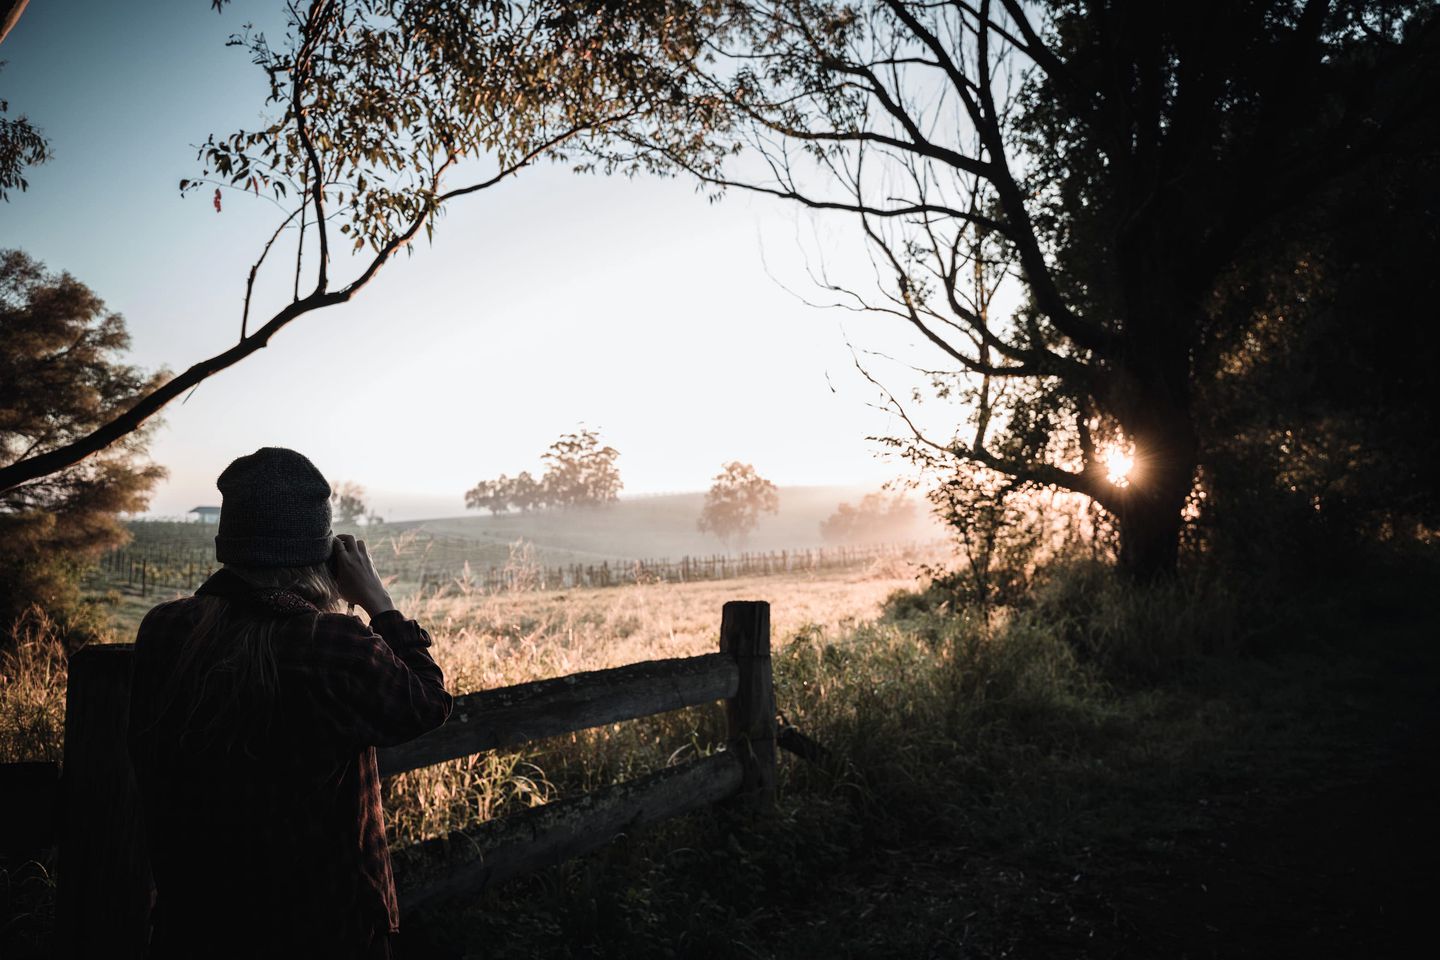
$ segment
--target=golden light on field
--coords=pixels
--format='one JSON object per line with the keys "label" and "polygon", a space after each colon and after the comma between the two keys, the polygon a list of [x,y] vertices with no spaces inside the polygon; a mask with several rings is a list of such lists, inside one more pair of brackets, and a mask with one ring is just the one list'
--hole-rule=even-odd
{"label": "golden light on field", "polygon": [[1129,485],[1132,472],[1134,468],[1134,453],[1132,447],[1117,444],[1110,447],[1104,452],[1102,459],[1106,469],[1108,481],[1116,486],[1125,487]]}

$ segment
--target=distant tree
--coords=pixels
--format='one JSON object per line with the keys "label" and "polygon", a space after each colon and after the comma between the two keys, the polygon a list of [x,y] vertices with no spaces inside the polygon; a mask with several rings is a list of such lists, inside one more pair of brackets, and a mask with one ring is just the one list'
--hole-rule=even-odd
{"label": "distant tree", "polygon": [[598,430],[582,428],[575,432],[562,435],[541,458],[547,466],[540,485],[543,490],[543,500],[546,505],[564,507],[598,505],[616,501],[623,486],[616,463],[619,453],[613,447],[600,445]]}
{"label": "distant tree", "polygon": [[887,495],[881,491],[864,495],[857,504],[841,503],[835,512],[820,524],[821,537],[828,542],[837,543],[880,540],[895,537],[898,532],[906,530],[916,519],[915,503],[902,495]]}
{"label": "distant tree", "polygon": [[526,470],[513,477],[503,474],[496,479],[480,481],[464,495],[467,509],[488,509],[493,516],[513,509],[523,512],[549,507],[595,506],[615,501],[623,485],[616,463],[620,453],[611,446],[601,446],[598,431],[582,428],[576,432],[561,435],[541,457],[547,468],[539,480]]}
{"label": "distant tree", "polygon": [[[166,372],[147,374],[119,360],[130,344],[124,320],[83,284],[67,274],[53,274],[21,251],[0,251],[0,415],[0,464],[61,447],[111,418],[166,379]],[[0,636],[30,604],[37,604],[67,627],[82,628],[76,574],[100,552],[128,539],[117,514],[142,510],[164,470],[145,460],[149,429],[135,432],[100,455],[0,493]]]}
{"label": "distant tree", "polygon": [[743,545],[757,525],[762,513],[776,513],[778,509],[778,491],[773,483],[759,476],[753,465],[733,461],[725,464],[707,493],[697,527],[700,531],[714,533],[727,547],[733,542]]}
{"label": "distant tree", "polygon": [[332,484],[331,506],[334,522],[347,525],[354,525],[370,511],[365,500],[365,488],[356,482],[344,481]]}

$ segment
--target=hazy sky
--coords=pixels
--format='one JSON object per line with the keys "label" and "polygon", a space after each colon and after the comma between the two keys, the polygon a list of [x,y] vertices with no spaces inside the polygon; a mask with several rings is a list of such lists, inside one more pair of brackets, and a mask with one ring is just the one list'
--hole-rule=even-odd
{"label": "hazy sky", "polygon": [[[355,480],[370,489],[373,506],[394,519],[462,513],[462,493],[479,478],[539,468],[538,456],[553,438],[584,421],[620,450],[626,493],[703,489],[725,459],[745,459],[778,484],[877,484],[901,470],[864,437],[901,429],[893,418],[868,407],[877,397],[854,369],[841,326],[859,346],[904,352],[915,338],[883,321],[808,307],[785,287],[807,290],[796,237],[846,237],[855,227],[844,220],[813,222],[791,206],[735,193],[712,205],[686,181],[581,176],[548,166],[454,204],[438,226],[434,243],[394,262],[350,304],[306,316],[278,335],[266,349],[204,383],[185,404],[171,404],[151,451],[171,474],[154,499],[151,513],[170,516],[218,499],[212,480],[231,458],[269,444],[305,451],[332,480]],[[275,207],[232,193],[217,216],[207,195],[180,198],[176,182],[198,172],[193,144],[257,121],[263,105],[263,76],[224,39],[246,21],[275,17],[279,0],[239,0],[218,16],[205,0],[149,0],[139,3],[34,0],[1,49],[0,95],[48,134],[57,158],[29,172],[30,190],[0,206],[0,247],[20,247],[55,270],[70,271],[128,319],[136,364],[181,369],[235,341],[246,272],[276,221]]]}

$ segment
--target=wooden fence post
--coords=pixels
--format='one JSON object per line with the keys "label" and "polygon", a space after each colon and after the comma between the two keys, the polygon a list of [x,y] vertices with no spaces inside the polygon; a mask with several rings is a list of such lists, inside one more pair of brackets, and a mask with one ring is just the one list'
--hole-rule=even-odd
{"label": "wooden fence post", "polygon": [[759,807],[768,808],[773,804],[776,786],[775,707],[770,649],[770,609],[767,601],[730,601],[723,605],[720,650],[735,657],[739,668],[739,684],[735,696],[726,700],[728,749],[736,751],[743,765],[742,795]]}
{"label": "wooden fence post", "polygon": [[61,788],[63,816],[59,844],[59,870],[56,909],[57,955],[64,958],[92,957],[123,958],[143,956],[148,933],[151,880],[139,797],[126,744],[133,650],[127,643],[85,646],[70,657]]}

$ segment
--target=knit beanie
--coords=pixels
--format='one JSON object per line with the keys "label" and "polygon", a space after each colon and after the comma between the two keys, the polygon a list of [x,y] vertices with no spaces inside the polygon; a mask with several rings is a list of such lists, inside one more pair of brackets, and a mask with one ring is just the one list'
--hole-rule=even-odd
{"label": "knit beanie", "polygon": [[330,485],[308,458],[293,450],[268,446],[232,462],[217,479],[222,501],[215,555],[220,562],[255,567],[279,567],[311,565],[328,560],[332,549]]}

